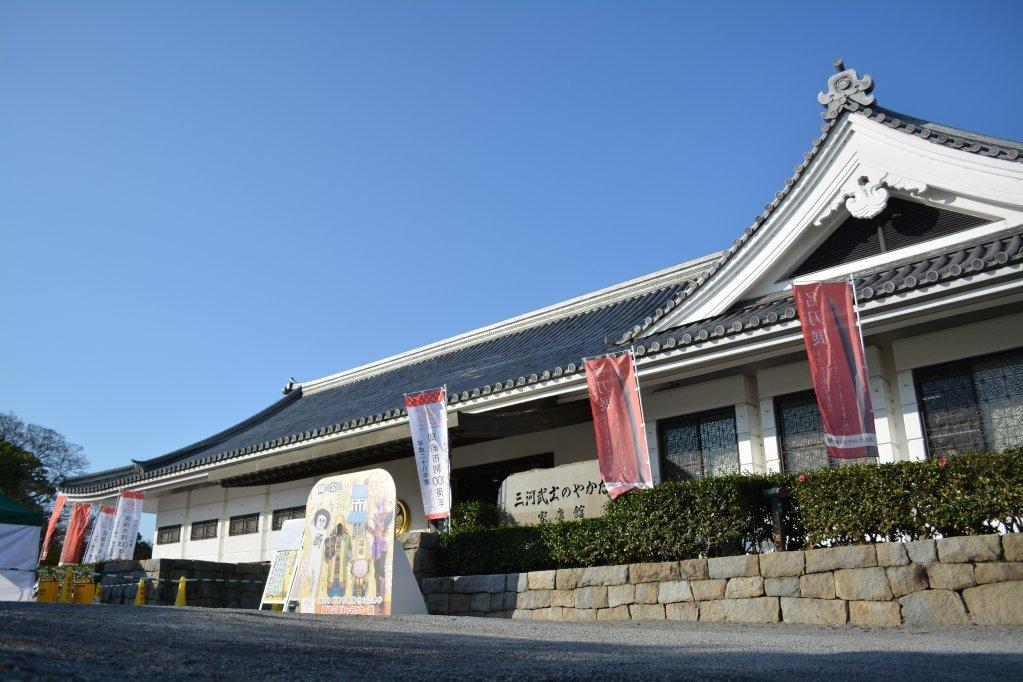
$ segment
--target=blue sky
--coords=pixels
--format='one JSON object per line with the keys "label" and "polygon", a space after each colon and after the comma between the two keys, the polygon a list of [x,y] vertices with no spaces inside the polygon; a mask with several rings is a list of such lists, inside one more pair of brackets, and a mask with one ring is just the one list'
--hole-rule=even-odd
{"label": "blue sky", "polygon": [[1023,49],[1008,27],[1023,25],[1023,2],[980,2],[956,7],[774,3],[590,2],[125,2],[53,3],[34,1],[0,5],[0,311],[0,409],[57,429],[84,447],[94,470],[158,455],[211,434],[276,401],[287,378],[313,379],[702,255],[728,245],[774,195],[820,129],[817,99],[837,57],[874,79],[880,105],[996,136],[1023,139],[1019,70]]}

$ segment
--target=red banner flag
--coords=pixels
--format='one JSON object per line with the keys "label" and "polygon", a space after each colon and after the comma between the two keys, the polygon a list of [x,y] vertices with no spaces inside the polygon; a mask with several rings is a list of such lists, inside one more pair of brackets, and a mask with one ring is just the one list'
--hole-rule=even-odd
{"label": "red banner flag", "polygon": [[614,356],[606,356],[588,359],[584,363],[594,425],[601,476],[612,499],[631,489],[652,487],[653,483],[638,381],[634,360],[630,353]]}
{"label": "red banner flag", "polygon": [[870,397],[864,347],[856,310],[855,295],[851,282],[821,282],[792,286],[824,429],[829,457],[843,459],[877,457],[877,441]]}
{"label": "red banner flag", "polygon": [[48,554],[48,550],[52,540],[57,525],[66,502],[66,496],[62,494],[58,494],[55,500],[54,506],[49,519],[43,542],[39,560],[41,562],[45,560]]}
{"label": "red banner flag", "polygon": [[79,503],[73,503],[59,564],[77,564],[81,559],[84,548],[84,542],[91,511],[91,505]]}

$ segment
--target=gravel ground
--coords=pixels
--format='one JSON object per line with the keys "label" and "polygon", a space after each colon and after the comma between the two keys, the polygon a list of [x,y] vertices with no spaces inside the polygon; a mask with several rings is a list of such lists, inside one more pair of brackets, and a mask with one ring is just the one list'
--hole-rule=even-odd
{"label": "gravel ground", "polygon": [[936,679],[986,678],[1019,679],[1023,671],[1023,628],[834,628],[785,625],[733,625],[655,621],[620,623],[553,623],[439,616],[403,616],[388,618],[333,617],[238,610],[160,607],[94,606],[0,603],[0,679],[93,679],[158,677],[162,679],[255,679],[280,675],[299,678],[462,678],[466,676],[517,679],[621,677],[670,678],[727,678],[810,677]]}

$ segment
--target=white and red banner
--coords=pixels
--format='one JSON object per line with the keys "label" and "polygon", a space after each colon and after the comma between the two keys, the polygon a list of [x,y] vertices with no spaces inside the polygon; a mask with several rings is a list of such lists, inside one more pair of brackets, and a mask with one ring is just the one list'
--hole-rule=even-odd
{"label": "white and red banner", "polygon": [[84,547],[84,543],[91,513],[91,505],[82,503],[73,503],[72,508],[59,561],[59,565],[76,564],[81,560]]}
{"label": "white and red banner", "polygon": [[631,352],[619,355],[591,358],[584,361],[586,377],[594,425],[601,476],[612,500],[630,489],[654,487],[638,380],[634,359]]}
{"label": "white and red banner", "polygon": [[143,502],[143,492],[133,491],[124,490],[119,496],[113,522],[105,559],[110,560],[132,559],[133,557],[142,510]]}
{"label": "white and red banner", "polygon": [[442,388],[414,394],[405,394],[405,403],[408,413],[417,468],[423,500],[425,518],[430,521],[449,517],[451,503],[450,466],[446,409],[446,390]]}
{"label": "white and red banner", "polygon": [[54,506],[50,516],[45,534],[39,559],[41,562],[46,559],[50,545],[62,512],[66,502],[66,496],[63,494],[58,494],[55,500]]}
{"label": "white and red banner", "polygon": [[105,553],[109,545],[109,539],[111,534],[115,512],[115,506],[101,505],[98,513],[93,523],[93,530],[84,555],[82,562],[86,564],[94,563],[106,559]]}
{"label": "white and red banner", "polygon": [[843,459],[877,457],[877,440],[870,397],[864,346],[856,309],[855,294],[851,281],[838,282],[822,282],[794,285],[793,290],[824,430],[829,457]]}

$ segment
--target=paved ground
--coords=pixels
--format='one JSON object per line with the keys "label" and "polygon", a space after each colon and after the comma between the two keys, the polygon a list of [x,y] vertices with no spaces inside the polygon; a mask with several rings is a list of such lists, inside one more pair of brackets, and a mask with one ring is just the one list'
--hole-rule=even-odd
{"label": "paved ground", "polygon": [[781,625],[762,626],[702,624],[656,621],[615,624],[550,623],[439,616],[379,618],[352,618],[197,608],[0,604],[0,679],[214,678],[260,680],[270,675],[303,678],[456,678],[473,677],[525,679],[616,677],[673,678],[747,678],[792,677],[878,678],[896,675],[904,679],[1019,678],[1023,673],[1023,628],[833,628]]}

